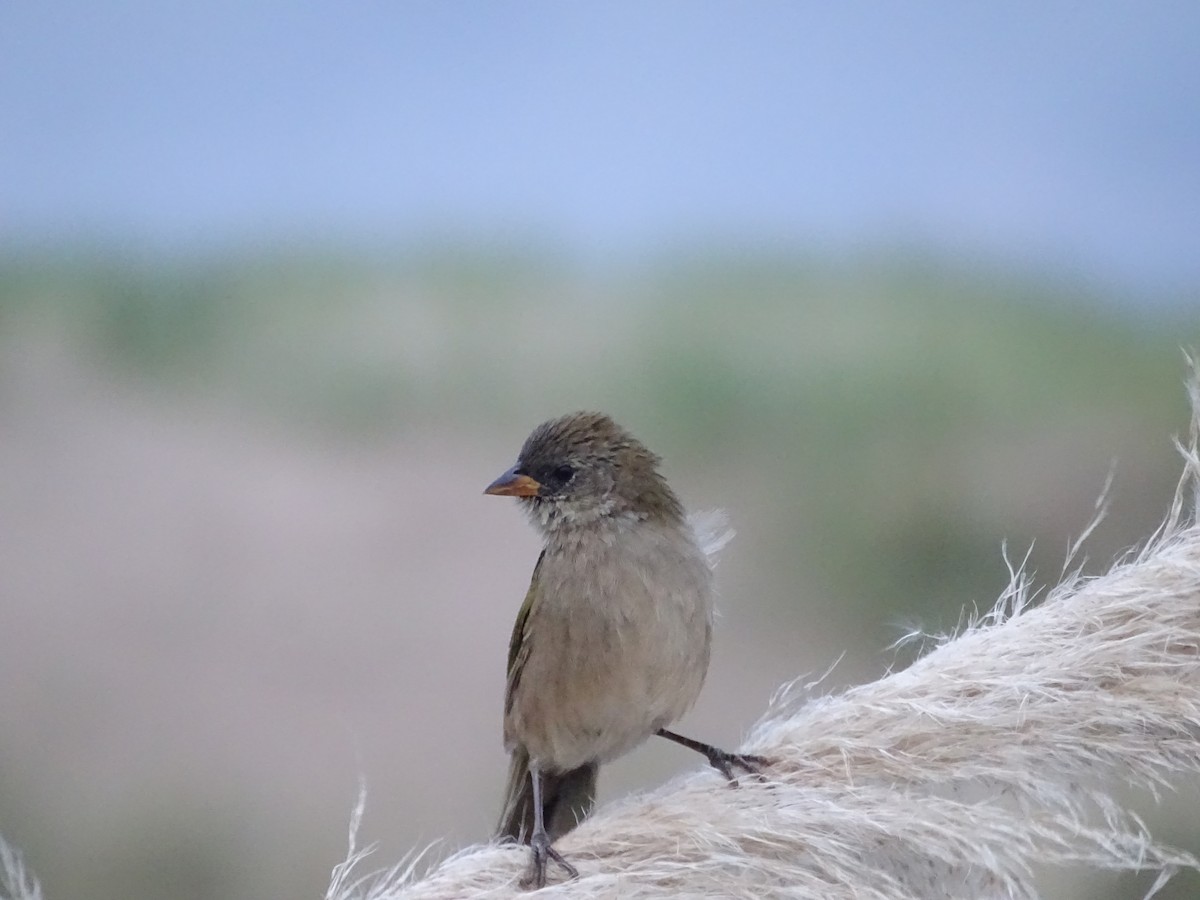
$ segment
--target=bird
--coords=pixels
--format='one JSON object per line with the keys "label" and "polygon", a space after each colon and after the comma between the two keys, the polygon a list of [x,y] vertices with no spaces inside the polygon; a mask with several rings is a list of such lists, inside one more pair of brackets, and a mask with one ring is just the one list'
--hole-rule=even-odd
{"label": "bird", "polygon": [[579,872],[552,844],[582,820],[594,805],[598,768],[657,735],[699,752],[736,787],[735,768],[760,777],[766,758],[728,752],[668,730],[697,700],[709,665],[714,606],[713,566],[681,504],[659,470],[661,459],[604,413],[576,412],[543,422],[525,440],[514,465],[488,485],[484,494],[517,498],[544,541],[509,641],[502,735],[511,762],[497,837],[530,844],[531,860],[523,885],[544,887],[548,860],[556,863],[573,879]]}

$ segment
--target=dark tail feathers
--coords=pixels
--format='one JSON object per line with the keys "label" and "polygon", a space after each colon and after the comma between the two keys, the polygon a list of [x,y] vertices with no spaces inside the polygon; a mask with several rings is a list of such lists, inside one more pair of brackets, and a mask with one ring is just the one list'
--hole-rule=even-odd
{"label": "dark tail feathers", "polygon": [[[586,817],[594,805],[598,764],[590,763],[569,771],[560,773],[541,772],[541,779],[544,823],[551,842],[571,830]],[[527,844],[534,826],[533,797],[528,755],[520,748],[511,753],[510,768],[502,814],[495,837],[508,837]]]}

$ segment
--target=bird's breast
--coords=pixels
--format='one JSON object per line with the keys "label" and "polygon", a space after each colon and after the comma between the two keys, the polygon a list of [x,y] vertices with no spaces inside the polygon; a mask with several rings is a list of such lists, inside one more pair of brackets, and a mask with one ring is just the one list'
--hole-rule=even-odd
{"label": "bird's breast", "polygon": [[618,756],[681,716],[697,698],[708,666],[713,604],[712,577],[708,562],[689,534],[644,524],[624,529],[600,529],[549,544],[539,571],[538,600],[527,624],[528,653],[505,720],[506,742],[522,745],[546,767],[565,769]]}

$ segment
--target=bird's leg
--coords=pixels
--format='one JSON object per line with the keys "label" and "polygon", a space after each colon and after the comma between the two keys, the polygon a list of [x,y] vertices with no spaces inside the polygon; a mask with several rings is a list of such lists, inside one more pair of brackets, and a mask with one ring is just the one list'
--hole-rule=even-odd
{"label": "bird's leg", "polygon": [[770,759],[755,755],[731,753],[705,743],[691,739],[665,729],[659,729],[656,734],[704,755],[710,764],[725,776],[732,785],[737,786],[737,780],[733,773],[733,768],[737,767],[749,774],[760,776],[762,768],[770,764]]}
{"label": "bird's leg", "polygon": [[539,889],[545,886],[547,861],[551,859],[564,869],[570,878],[578,878],[579,874],[577,869],[565,860],[563,856],[551,846],[551,840],[545,828],[542,800],[542,789],[540,772],[536,764],[531,762],[529,768],[532,787],[534,815],[534,828],[530,838],[532,856],[530,868],[523,880],[523,885]]}

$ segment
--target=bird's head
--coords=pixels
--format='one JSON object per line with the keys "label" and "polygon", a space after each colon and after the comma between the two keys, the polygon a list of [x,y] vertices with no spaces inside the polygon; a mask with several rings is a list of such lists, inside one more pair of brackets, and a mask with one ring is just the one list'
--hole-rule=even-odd
{"label": "bird's head", "polygon": [[486,494],[520,497],[535,523],[546,533],[608,521],[661,519],[680,520],[683,514],[679,503],[658,470],[659,458],[605,414],[582,412],[555,418],[537,427],[525,441],[515,464],[487,487]]}

